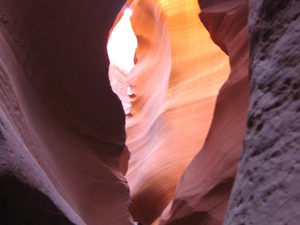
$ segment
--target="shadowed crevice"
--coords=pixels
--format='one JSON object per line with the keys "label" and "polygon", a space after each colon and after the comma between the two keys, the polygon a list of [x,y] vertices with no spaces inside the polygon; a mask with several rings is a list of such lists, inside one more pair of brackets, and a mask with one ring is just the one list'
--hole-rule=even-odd
{"label": "shadowed crevice", "polygon": [[25,224],[36,225],[72,225],[68,218],[66,218],[63,214],[53,203],[48,197],[36,189],[33,188],[29,185],[22,182],[12,175],[5,174],[7,175],[2,174],[0,177],[0,218],[1,224],[10,225],[21,225]]}

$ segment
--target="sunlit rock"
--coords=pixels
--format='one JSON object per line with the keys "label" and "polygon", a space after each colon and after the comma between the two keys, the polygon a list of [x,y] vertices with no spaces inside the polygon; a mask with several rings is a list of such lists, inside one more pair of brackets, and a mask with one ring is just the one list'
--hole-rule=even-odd
{"label": "sunlit rock", "polygon": [[[299,5],[297,1],[195,0],[112,0],[60,1],[0,0],[0,184],[1,224],[10,225],[20,224],[133,225],[203,225],[274,224],[278,223],[295,224],[299,221],[299,150],[299,72]],[[247,123],[249,92],[249,73],[251,96]],[[240,152],[244,148],[239,168]],[[232,196],[229,204],[231,190],[235,180]]]}
{"label": "sunlit rock", "polygon": [[[134,219],[144,224],[150,224],[159,218],[163,210],[171,201],[177,184],[183,172],[194,156],[201,148],[204,142],[211,124],[216,98],[220,88],[229,75],[230,71],[228,56],[211,40],[209,33],[199,19],[198,15],[200,11],[199,6],[195,1],[141,1],[134,1],[131,5],[134,12],[131,18],[132,26],[139,43],[136,52],[136,66],[127,74],[127,82],[134,90],[135,95],[131,102],[131,116],[126,118],[127,146],[130,153],[130,157],[126,176],[130,188],[132,200],[132,211]],[[110,77],[117,80],[123,79],[118,72],[110,69]],[[125,90],[127,85],[124,81],[119,88]],[[118,94],[121,100],[124,98],[125,94]]]}
{"label": "sunlit rock", "polygon": [[[129,96],[132,95],[131,89],[128,84],[127,78],[127,74],[133,69],[135,65],[134,61],[135,57],[135,53],[137,46],[137,39],[132,29],[130,18],[133,12],[131,8],[126,8],[122,17],[113,29],[111,33],[108,41],[107,48],[108,55],[110,62],[109,76],[111,83],[112,89],[119,97],[122,103],[123,108],[126,115],[129,114],[132,106],[131,101]],[[127,91],[125,90],[127,86]]]}

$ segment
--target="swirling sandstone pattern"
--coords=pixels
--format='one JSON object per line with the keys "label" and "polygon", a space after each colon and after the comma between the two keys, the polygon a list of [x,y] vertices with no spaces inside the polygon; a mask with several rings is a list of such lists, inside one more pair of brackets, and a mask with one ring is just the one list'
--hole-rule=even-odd
{"label": "swirling sandstone pattern", "polygon": [[[223,222],[236,172],[244,137],[249,99],[248,74],[248,0],[198,0],[160,0],[100,1],[90,0],[40,1],[0,0],[0,205],[6,213],[0,213],[6,225],[25,222],[29,224],[133,224],[131,217],[145,225],[167,225],[200,224],[219,225]],[[250,50],[251,100],[243,154],[225,224],[272,224],[281,223],[296,224],[299,220],[298,206],[299,190],[298,132],[299,96],[298,67],[299,51],[298,45],[299,29],[299,1],[284,1],[274,4],[269,0],[250,1]],[[135,66],[128,74],[109,64],[106,52],[107,37],[113,26],[118,22],[127,6],[135,10],[130,21],[139,42],[135,57]],[[130,101],[132,106],[126,120],[120,102],[112,89],[118,94],[121,100]],[[115,79],[117,86],[110,87],[108,73],[111,81]],[[274,181],[273,176],[275,170],[278,179]],[[127,91],[129,86],[132,92],[129,97]],[[274,207],[279,202],[285,207]]]}
{"label": "swirling sandstone pattern", "polygon": [[[231,72],[229,78],[223,86],[219,93],[211,127],[203,147],[190,164],[179,182],[172,202],[164,212],[160,223],[161,225],[170,224],[222,224],[228,200],[235,175],[240,151],[242,147],[243,134],[245,127],[248,104],[248,61],[247,14],[247,1],[229,1],[222,3],[199,1],[201,10],[200,18],[211,34],[212,38],[222,49],[228,53],[230,60]],[[239,18],[238,22],[235,20]]]}
{"label": "swirling sandstone pattern", "polygon": [[[229,76],[229,60],[225,53],[212,41],[206,29],[200,21],[198,16],[199,12],[199,7],[196,1],[156,1],[158,2],[140,0],[130,4],[134,11],[131,22],[139,43],[136,54],[136,66],[127,76],[127,82],[120,82],[120,84],[131,86],[135,96],[132,100],[132,109],[126,123],[127,139],[126,144],[131,155],[126,176],[128,181],[132,198],[133,217],[143,224],[151,224],[157,219],[171,200],[176,186],[183,171],[194,156],[202,146],[211,122],[216,98],[220,87]],[[123,80],[116,72],[115,79]],[[111,72],[110,76],[114,76]]]}

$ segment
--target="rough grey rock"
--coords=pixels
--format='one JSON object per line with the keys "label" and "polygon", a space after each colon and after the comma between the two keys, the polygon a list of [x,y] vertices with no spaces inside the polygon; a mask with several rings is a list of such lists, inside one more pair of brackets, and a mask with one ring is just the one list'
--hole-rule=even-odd
{"label": "rough grey rock", "polygon": [[236,179],[228,208],[225,225],[271,225],[282,224],[295,225],[300,224],[300,98],[300,68],[299,64],[300,54],[300,47],[299,43],[300,37],[300,0],[283,0],[279,1],[263,0],[249,0],[250,60],[249,64],[250,72],[250,85],[251,93],[247,126],[242,154]]}

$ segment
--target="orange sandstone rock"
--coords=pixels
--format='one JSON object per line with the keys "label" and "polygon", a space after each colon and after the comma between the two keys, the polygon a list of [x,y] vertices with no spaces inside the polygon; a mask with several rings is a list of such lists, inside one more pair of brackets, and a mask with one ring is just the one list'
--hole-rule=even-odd
{"label": "orange sandstone rock", "polygon": [[[188,0],[184,1],[140,1],[131,3],[133,14],[131,20],[132,25],[138,40],[138,47],[136,53],[136,67],[126,75],[123,90],[126,90],[126,85],[131,87],[135,97],[131,99],[132,108],[131,115],[126,117],[126,127],[127,137],[126,144],[130,153],[130,158],[126,177],[129,184],[132,200],[133,217],[143,224],[150,224],[154,222],[173,198],[174,191],[182,173],[195,155],[202,147],[211,123],[217,94],[221,86],[228,77],[230,70],[228,57],[212,40],[207,30],[198,17],[200,11],[197,2]],[[118,73],[109,73],[113,77],[118,78]]]}
{"label": "orange sandstone rock", "polygon": [[[62,212],[74,224],[113,224],[128,225],[133,223],[130,213],[130,206],[134,219],[144,224],[218,224],[222,223],[236,169],[244,131],[248,101],[247,3],[242,0],[218,1],[199,1],[200,8],[196,1],[145,0],[117,1],[44,1],[0,0],[0,88],[0,174],[6,178],[0,181],[13,183],[13,179],[5,177],[8,173],[19,179],[23,190],[29,184],[38,192],[48,197],[40,208],[45,207],[47,201],[53,202],[57,207],[54,212]],[[120,71],[117,67],[109,64],[106,49],[107,39],[117,13],[116,25],[128,5],[133,9],[131,23],[138,41],[138,47],[135,54],[135,67],[129,72]],[[131,103],[130,113],[126,117],[126,132],[127,138],[125,143],[125,117],[120,102],[112,89],[118,94],[120,99]],[[42,217],[28,223],[46,223],[50,221]],[[110,87],[108,77],[118,85]],[[127,176],[128,185],[121,172]],[[21,218],[27,217],[19,211]],[[131,207],[129,198],[129,188],[131,196]],[[9,192],[9,184],[4,191]]]}
{"label": "orange sandstone rock", "polygon": [[226,210],[231,190],[235,176],[240,153],[242,146],[247,114],[249,94],[248,81],[248,48],[247,25],[247,10],[248,6],[246,1],[229,1],[225,3],[218,3],[216,2],[208,3],[200,1],[201,12],[200,17],[204,24],[211,34],[212,38],[222,49],[228,53],[230,60],[231,72],[229,78],[221,89],[217,100],[212,123],[204,145],[201,150],[195,157],[189,165],[182,176],[177,187],[172,201],[162,214],[159,225],[204,224],[217,225],[222,224]]}

